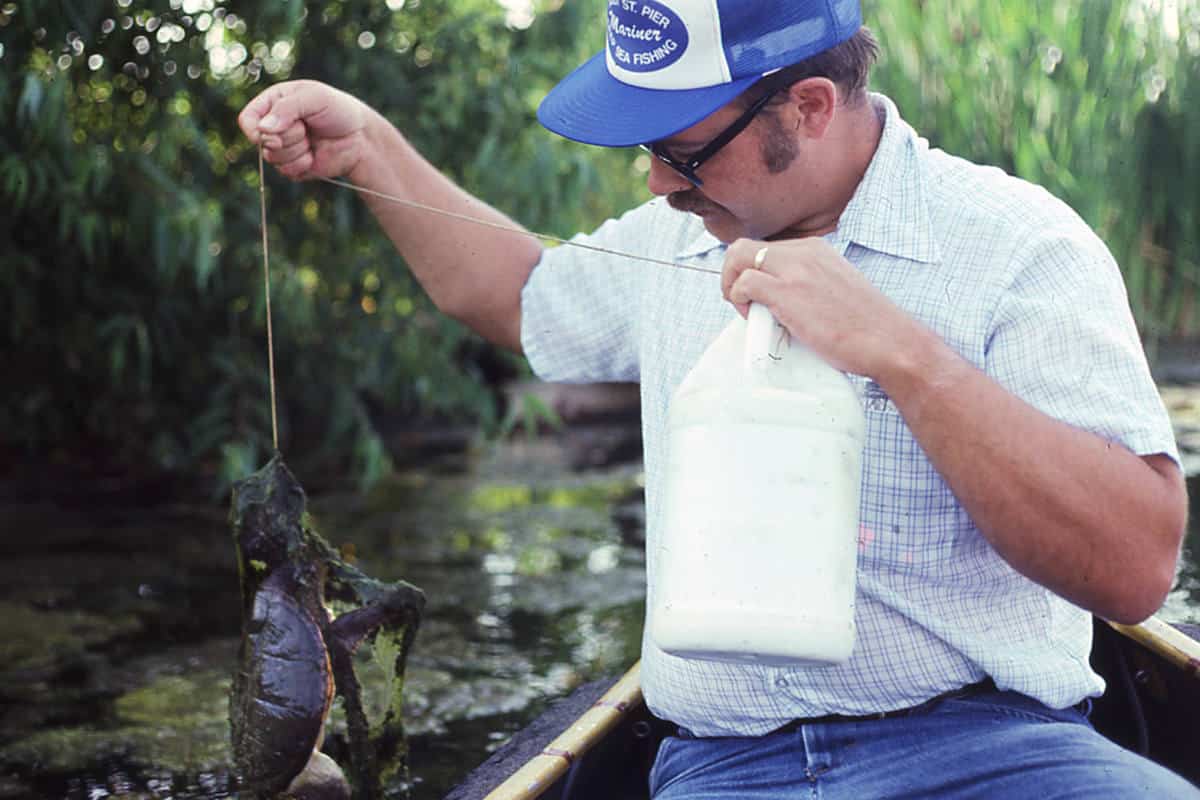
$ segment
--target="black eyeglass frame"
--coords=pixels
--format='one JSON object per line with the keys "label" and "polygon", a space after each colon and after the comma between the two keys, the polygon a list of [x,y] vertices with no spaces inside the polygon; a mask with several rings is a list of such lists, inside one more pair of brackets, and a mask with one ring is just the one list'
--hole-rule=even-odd
{"label": "black eyeglass frame", "polygon": [[670,167],[698,188],[704,183],[696,173],[699,168],[745,129],[783,86],[778,86],[768,91],[758,99],[728,126],[706,144],[698,151],[685,161],[677,160],[661,149],[657,141],[639,146]]}

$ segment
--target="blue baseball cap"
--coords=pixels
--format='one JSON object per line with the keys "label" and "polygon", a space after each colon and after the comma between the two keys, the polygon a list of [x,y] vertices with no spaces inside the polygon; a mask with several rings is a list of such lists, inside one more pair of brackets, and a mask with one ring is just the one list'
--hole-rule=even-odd
{"label": "blue baseball cap", "polygon": [[859,0],[608,0],[606,48],[563,79],[540,104],[537,117],[546,128],[567,138],[590,144],[618,147],[630,146],[665,139],[695,124],[729,102],[763,76],[806,59],[850,38],[862,24]]}

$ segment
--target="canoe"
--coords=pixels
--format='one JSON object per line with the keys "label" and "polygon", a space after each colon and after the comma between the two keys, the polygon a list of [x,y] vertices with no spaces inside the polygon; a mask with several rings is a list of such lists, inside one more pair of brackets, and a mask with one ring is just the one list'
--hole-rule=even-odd
{"label": "canoe", "polygon": [[[513,737],[447,795],[446,800],[554,800],[646,800],[647,775],[660,739],[672,731],[673,726],[650,715],[641,699],[637,664],[616,681],[599,681],[579,688]],[[1094,701],[1091,721],[1100,732],[1125,747],[1149,757],[1200,785],[1200,761],[1196,750],[1200,737],[1200,625],[1169,624],[1153,617],[1136,627],[1095,620],[1092,665],[1107,681],[1106,694]]]}

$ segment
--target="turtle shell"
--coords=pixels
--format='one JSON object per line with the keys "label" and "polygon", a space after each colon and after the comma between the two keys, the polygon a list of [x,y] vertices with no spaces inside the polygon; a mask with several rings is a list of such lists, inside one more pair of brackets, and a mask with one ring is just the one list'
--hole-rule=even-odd
{"label": "turtle shell", "polygon": [[333,698],[334,686],[328,653],[318,622],[299,600],[298,585],[307,582],[301,568],[285,564],[269,576],[254,597],[252,612],[244,631],[239,664],[230,701],[232,745],[243,789],[264,794],[280,793],[304,769],[315,748],[319,746],[324,723]]}

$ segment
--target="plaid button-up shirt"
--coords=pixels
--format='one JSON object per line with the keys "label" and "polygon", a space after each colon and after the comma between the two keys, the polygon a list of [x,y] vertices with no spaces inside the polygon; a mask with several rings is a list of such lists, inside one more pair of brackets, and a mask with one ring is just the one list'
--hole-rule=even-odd
{"label": "plaid button-up shirt", "polygon": [[[1053,417],[1121,444],[1138,454],[1166,453],[1178,461],[1171,426],[1147,367],[1117,265],[1103,243],[1073,211],[1039,187],[928,147],[884,96],[871,96],[885,123],[877,153],[829,241],[899,307],[938,333],[959,354],[1016,395]],[[872,382],[853,375],[862,393],[868,429],[863,459],[855,651],[841,666],[785,668],[676,658],[643,641],[642,683],[650,709],[700,735],[755,735],[800,717],[837,713],[854,715],[906,707],[984,677],[1061,709],[1102,691],[1104,682],[1090,669],[1091,615],[1014,571],[987,543],[929,461],[890,399]],[[717,276],[563,247],[547,250],[522,292],[522,343],[532,368],[543,379],[568,382],[638,381],[641,385],[646,480],[648,593],[653,596],[658,568],[669,401],[673,390],[736,312],[722,299]],[[720,270],[725,249],[698,221],[657,199],[607,222],[584,242]]]}

